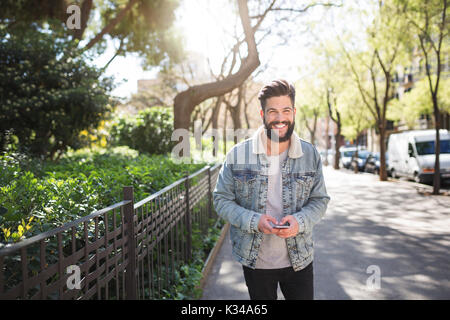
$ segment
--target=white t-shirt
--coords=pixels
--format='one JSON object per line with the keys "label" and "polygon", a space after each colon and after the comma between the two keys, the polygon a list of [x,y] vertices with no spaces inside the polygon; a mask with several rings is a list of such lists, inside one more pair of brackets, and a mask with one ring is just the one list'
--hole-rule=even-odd
{"label": "white t-shirt", "polygon": [[[282,186],[282,180],[281,167],[288,154],[288,149],[279,155],[271,156],[266,156],[269,162],[268,189],[266,209],[266,214],[273,216],[279,222],[283,217]],[[256,264],[256,269],[276,269],[290,267],[291,263],[289,258],[286,240],[275,235],[271,234],[263,234],[263,239],[258,254],[258,258]]]}

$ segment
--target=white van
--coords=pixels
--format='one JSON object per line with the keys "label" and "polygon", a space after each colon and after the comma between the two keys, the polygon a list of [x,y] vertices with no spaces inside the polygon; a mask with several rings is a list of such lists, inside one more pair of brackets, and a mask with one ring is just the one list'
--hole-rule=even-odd
{"label": "white van", "polygon": [[[421,183],[432,183],[434,174],[435,156],[435,130],[419,130],[407,131],[396,134],[391,134],[388,141],[389,167],[388,169],[393,177],[403,176],[414,180]],[[440,129],[440,166],[441,180],[450,179],[450,133],[444,129]]]}

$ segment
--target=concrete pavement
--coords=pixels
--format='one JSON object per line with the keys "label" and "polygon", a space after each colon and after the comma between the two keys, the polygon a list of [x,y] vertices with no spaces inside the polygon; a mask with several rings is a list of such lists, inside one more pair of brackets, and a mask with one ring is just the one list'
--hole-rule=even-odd
{"label": "concrete pavement", "polygon": [[[314,261],[315,281],[315,299],[450,299],[450,196],[428,196],[418,192],[412,183],[401,181],[380,182],[375,175],[363,173],[357,174],[347,170],[338,171],[324,166],[324,173],[327,189],[331,199],[327,212],[323,220],[315,227],[314,236],[315,257]],[[231,258],[231,242],[227,235],[205,284],[202,299],[245,299],[249,298],[242,272],[242,266]],[[283,298],[280,290],[278,298]]]}

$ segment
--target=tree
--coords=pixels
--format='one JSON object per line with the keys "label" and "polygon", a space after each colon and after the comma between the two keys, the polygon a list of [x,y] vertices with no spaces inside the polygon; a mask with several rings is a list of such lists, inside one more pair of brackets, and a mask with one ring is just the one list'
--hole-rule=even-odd
{"label": "tree", "polygon": [[0,149],[5,150],[7,137],[12,130],[13,136],[17,137],[19,150],[28,152],[33,155],[53,159],[58,158],[68,147],[77,148],[81,146],[79,135],[82,130],[89,130],[95,128],[110,110],[109,104],[110,100],[108,93],[112,88],[111,78],[101,78],[102,71],[87,64],[87,58],[76,49],[73,43],[65,39],[56,38],[52,35],[31,29],[23,33],[10,33],[0,32],[0,118]]}
{"label": "tree", "polygon": [[[408,23],[413,27],[415,36],[423,54],[426,74],[428,82],[431,100],[432,102],[436,134],[435,147],[435,163],[433,185],[433,194],[439,194],[440,182],[440,163],[439,159],[440,149],[440,140],[439,136],[440,122],[440,108],[438,98],[443,62],[442,64],[443,56],[448,46],[447,40],[449,35],[448,17],[447,16],[448,0],[401,0],[399,4],[407,6],[406,14]],[[433,63],[435,71],[432,71]]]}
{"label": "tree", "polygon": [[388,105],[395,95],[392,81],[396,66],[403,54],[408,51],[405,47],[405,38],[407,27],[404,21],[401,17],[405,10],[405,6],[400,4],[396,5],[389,2],[383,2],[379,1],[375,17],[371,25],[367,28],[368,42],[368,48],[366,51],[352,52],[351,54],[340,39],[342,48],[347,58],[349,67],[364,104],[370,112],[376,123],[380,138],[380,181],[387,181],[386,160],[386,125]]}
{"label": "tree", "polygon": [[[243,83],[260,64],[254,34],[257,28],[251,26],[248,8],[246,0],[238,0],[239,14],[245,36],[245,42],[247,45],[247,56],[241,60],[239,69],[222,80],[193,86],[182,92],[177,95],[174,100],[174,128],[177,129],[181,128],[188,129],[190,124],[190,116],[196,105],[212,97],[221,96],[239,86]],[[268,8],[260,19],[261,23],[268,11]],[[237,43],[234,47],[239,48],[241,43]],[[274,0],[269,8],[275,4]]]}
{"label": "tree", "polygon": [[[180,49],[180,38],[171,26],[174,19],[174,11],[178,5],[178,0],[104,0],[100,1],[86,0],[24,0],[20,1],[12,0],[4,0],[2,4],[2,9],[0,13],[0,26],[9,31],[20,29],[27,29],[33,24],[49,30],[55,33],[60,37],[72,37],[82,50],[88,50],[94,47],[100,54],[104,48],[104,42],[107,35],[119,42],[119,48],[116,55],[124,55],[128,52],[135,52],[144,57],[146,66],[157,65],[168,59],[179,60],[183,52]],[[80,8],[80,28],[70,29],[65,25],[70,16],[69,6],[75,4]]]}
{"label": "tree", "polygon": [[297,109],[298,109],[300,119],[304,122],[305,126],[309,132],[310,136],[310,143],[316,145],[316,137],[317,121],[328,112],[325,95],[323,93],[323,83],[315,83],[314,79],[308,78],[304,78],[299,84],[299,88],[302,93],[301,97],[302,96],[300,104]]}
{"label": "tree", "polygon": [[[417,120],[424,115],[433,115],[433,104],[429,87],[428,79],[425,77],[415,82],[413,87],[410,91],[403,93],[401,99],[396,99],[392,102],[392,106],[388,112],[388,118],[397,121],[403,121],[409,129],[413,129],[417,124]],[[450,112],[450,95],[449,91],[450,85],[450,79],[441,79],[442,88],[438,91],[438,102],[440,111]]]}
{"label": "tree", "polygon": [[[249,8],[246,0],[237,0],[239,15],[244,35],[240,37],[233,47],[230,52],[240,52],[242,44],[246,44],[246,57],[238,56],[240,59],[236,65],[237,70],[220,80],[193,86],[182,92],[177,95],[174,100],[174,129],[182,128],[188,129],[191,116],[195,106],[209,98],[221,96],[241,86],[244,82],[260,65],[260,61],[255,38],[255,33],[260,30],[261,25],[270,12],[282,12],[288,15],[279,18],[279,20],[288,20],[291,13],[303,13],[315,6],[336,6],[332,3],[321,3],[315,2],[299,7],[286,7],[286,1],[273,0],[250,2],[252,8],[256,8],[259,12],[253,15],[249,15]],[[274,29],[272,25],[267,29]]]}

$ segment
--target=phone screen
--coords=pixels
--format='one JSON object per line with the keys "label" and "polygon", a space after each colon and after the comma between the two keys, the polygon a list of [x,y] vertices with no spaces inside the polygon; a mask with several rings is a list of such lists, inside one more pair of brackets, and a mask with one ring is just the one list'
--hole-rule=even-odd
{"label": "phone screen", "polygon": [[272,228],[279,229],[285,229],[289,228],[290,225],[287,223],[283,225],[276,225],[271,222],[269,222]]}

